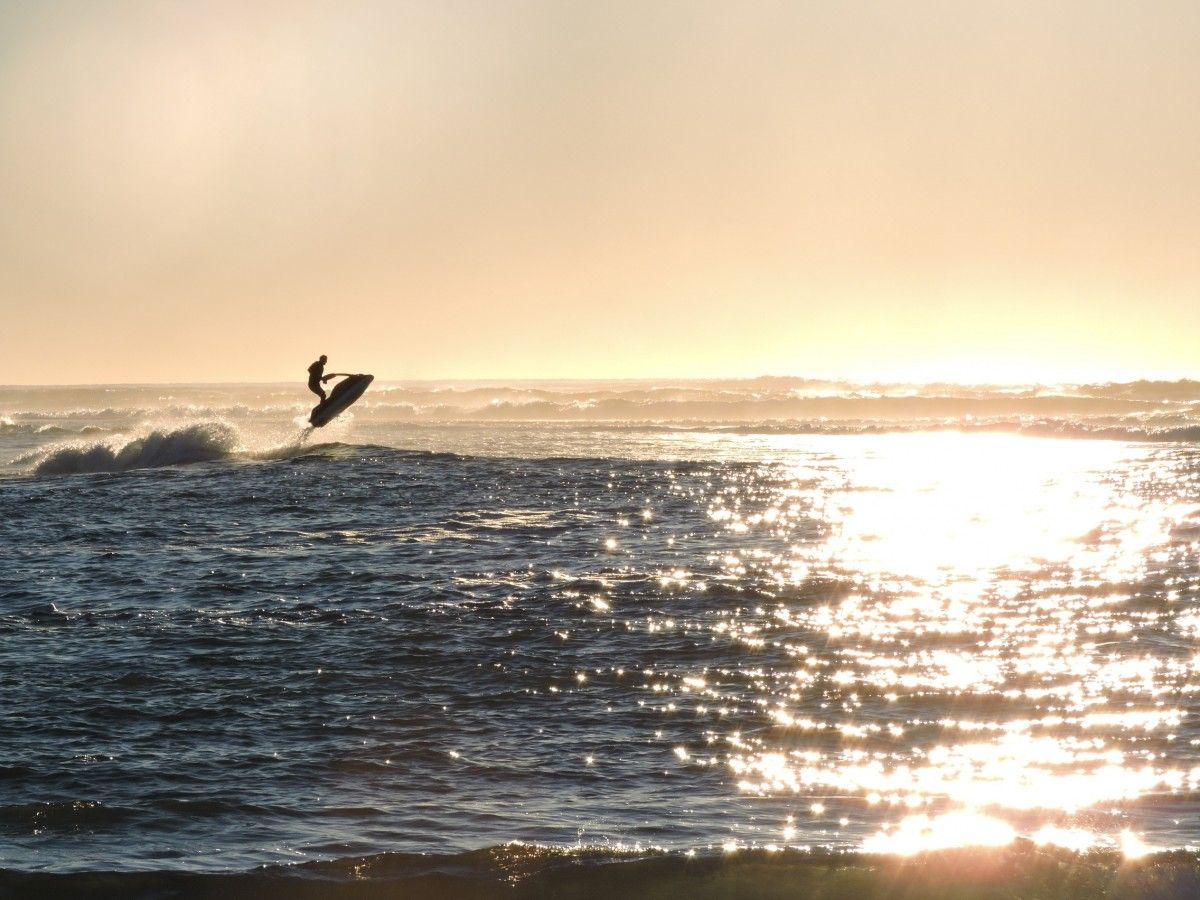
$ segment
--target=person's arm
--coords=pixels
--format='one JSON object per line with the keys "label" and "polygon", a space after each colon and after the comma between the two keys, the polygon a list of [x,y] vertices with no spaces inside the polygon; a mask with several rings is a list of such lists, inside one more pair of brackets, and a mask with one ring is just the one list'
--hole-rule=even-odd
{"label": "person's arm", "polygon": [[339,377],[351,377],[351,373],[331,373],[323,376],[322,381],[323,382],[327,381],[332,378]]}

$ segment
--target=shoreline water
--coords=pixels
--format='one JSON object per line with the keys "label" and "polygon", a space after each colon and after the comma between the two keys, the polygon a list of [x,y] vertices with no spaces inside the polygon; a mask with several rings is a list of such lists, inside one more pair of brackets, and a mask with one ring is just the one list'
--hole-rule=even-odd
{"label": "shoreline water", "polygon": [[1200,854],[1186,851],[1159,852],[1131,860],[1110,849],[1079,853],[1020,840],[1001,848],[962,848],[902,856],[791,850],[746,850],[691,856],[675,853],[647,853],[510,845],[451,855],[389,853],[227,873],[189,873],[181,871],[45,873],[0,870],[0,896],[123,898],[389,898],[402,896],[409,900],[484,900],[488,898],[582,900],[606,898],[673,898],[683,896],[696,900],[811,898],[815,900],[871,900],[877,898],[960,900],[1188,900],[1200,895]]}

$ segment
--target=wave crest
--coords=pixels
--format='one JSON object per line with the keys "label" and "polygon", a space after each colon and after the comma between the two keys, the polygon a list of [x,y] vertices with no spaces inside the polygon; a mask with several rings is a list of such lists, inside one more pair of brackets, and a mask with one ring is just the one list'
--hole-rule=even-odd
{"label": "wave crest", "polygon": [[172,429],[155,429],[145,434],[124,441],[60,444],[35,454],[34,474],[43,475],[119,472],[140,468],[149,468],[219,460],[234,456],[239,446],[238,432],[233,426],[217,422],[191,424]]}

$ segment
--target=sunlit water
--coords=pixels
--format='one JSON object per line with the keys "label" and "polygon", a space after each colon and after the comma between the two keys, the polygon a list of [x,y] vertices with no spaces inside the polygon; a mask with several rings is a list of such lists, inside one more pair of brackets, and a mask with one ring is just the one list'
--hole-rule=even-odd
{"label": "sunlit water", "polygon": [[27,869],[230,868],[395,850],[451,852],[515,841],[708,851],[750,846],[825,846],[907,853],[932,847],[1007,843],[1018,835],[1068,847],[1117,846],[1130,855],[1200,844],[1200,455],[1190,442],[1075,440],[906,428],[901,433],[811,434],[555,423],[399,423],[366,407],[327,431],[306,437],[287,401],[221,413],[73,406],[48,395],[39,420],[27,390],[1,438],[0,519],[0,866]]}

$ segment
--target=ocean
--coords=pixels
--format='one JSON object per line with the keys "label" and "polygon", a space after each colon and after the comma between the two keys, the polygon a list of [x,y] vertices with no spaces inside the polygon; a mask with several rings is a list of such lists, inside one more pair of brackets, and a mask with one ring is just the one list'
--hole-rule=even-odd
{"label": "ocean", "polygon": [[0,387],[0,894],[77,891],[118,896],[303,896],[406,885],[410,896],[675,896],[791,896],[817,878],[830,896],[873,896],[865,887],[930,857],[993,861],[1010,887],[1040,865],[1096,882],[1152,865],[1131,896],[1195,896],[1200,807],[1200,382],[1036,386],[867,385],[773,377],[748,381],[376,383],[350,412],[320,431],[304,424],[312,398],[302,385]]}

